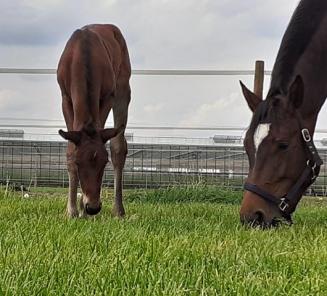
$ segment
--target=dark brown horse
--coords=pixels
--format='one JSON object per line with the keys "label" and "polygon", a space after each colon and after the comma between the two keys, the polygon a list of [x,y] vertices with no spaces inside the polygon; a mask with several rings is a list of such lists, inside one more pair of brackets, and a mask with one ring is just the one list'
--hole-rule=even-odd
{"label": "dark brown horse", "polygon": [[253,117],[244,142],[249,161],[250,167],[240,212],[241,222],[264,226],[274,225],[283,218],[291,223],[291,215],[295,210],[297,205],[308,186],[312,184],[319,173],[319,169],[322,162],[314,146],[312,139],[316,124],[318,114],[327,96],[327,0],[302,0],[299,4],[284,35],[272,73],[271,84],[266,99],[262,101],[242,84],[242,90],[248,104],[253,113]]}
{"label": "dark brown horse", "polygon": [[[101,201],[100,196],[103,173],[108,160],[108,155],[105,144],[110,138],[111,158],[114,170],[114,183],[115,197],[113,213],[122,217],[125,213],[122,200],[122,172],[125,162],[127,151],[127,146],[124,134],[128,113],[128,107],[130,100],[130,90],[129,81],[131,73],[131,67],[126,43],[119,29],[112,25],[88,25],[74,32],[67,43],[58,65],[57,76],[62,95],[62,108],[68,132],[60,130],[59,134],[65,139],[69,141],[67,151],[67,164],[69,176],[69,195],[67,207],[69,217],[78,217],[77,200],[77,188],[79,181],[83,192],[83,196],[80,203],[82,214],[95,215],[101,210]],[[106,120],[111,109],[113,110],[114,128],[104,128]]]}

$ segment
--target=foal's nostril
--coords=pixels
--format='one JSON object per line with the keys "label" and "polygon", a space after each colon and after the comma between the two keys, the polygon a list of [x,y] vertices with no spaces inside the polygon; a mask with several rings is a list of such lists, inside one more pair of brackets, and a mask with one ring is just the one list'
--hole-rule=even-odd
{"label": "foal's nostril", "polygon": [[94,208],[93,208],[87,203],[85,206],[85,210],[88,215],[94,215],[98,214],[101,210],[101,202],[99,206],[98,207]]}

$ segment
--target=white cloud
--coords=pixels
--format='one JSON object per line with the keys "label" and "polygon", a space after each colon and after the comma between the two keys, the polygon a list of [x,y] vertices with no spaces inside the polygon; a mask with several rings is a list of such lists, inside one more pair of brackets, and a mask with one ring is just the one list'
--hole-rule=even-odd
{"label": "white cloud", "polygon": [[1,89],[0,92],[0,108],[3,109],[8,108],[8,106],[12,105],[12,102],[16,102],[15,101],[20,93],[14,90],[8,89]]}
{"label": "white cloud", "polygon": [[[262,58],[272,63],[282,34],[297,0],[286,1],[280,0],[250,0],[246,1],[240,0],[217,1],[213,0],[190,0],[186,1],[142,0],[135,1],[129,0],[112,1],[102,0],[94,2],[90,0],[54,1],[47,1],[35,0],[31,1],[14,0],[10,1],[2,1],[0,5],[2,16],[0,20],[0,34],[0,43],[4,46],[12,45],[24,52],[24,46],[31,45],[35,48],[42,50],[45,45],[63,48],[66,41],[72,32],[77,28],[89,23],[103,22],[117,24],[122,30],[127,40],[130,49],[133,65],[138,68],[246,68],[252,65],[255,59]],[[43,51],[55,68],[59,52],[51,50]],[[0,63],[7,60],[10,50],[0,57]],[[22,54],[22,58],[16,57],[25,64],[27,55]],[[30,51],[28,55],[32,56],[31,62],[35,61]]]}
{"label": "white cloud", "polygon": [[148,113],[152,113],[161,111],[162,110],[164,105],[161,103],[157,103],[159,104],[149,104],[144,106],[144,111]]}
{"label": "white cloud", "polygon": [[[235,92],[226,97],[215,98],[216,100],[206,103],[200,105],[197,109],[190,113],[186,115],[186,119],[181,121],[181,125],[196,126],[210,126],[215,127],[220,125],[227,126],[244,126],[244,122],[249,119],[251,115],[250,111],[245,108],[246,104],[244,99],[239,92]],[[217,124],[217,122],[222,123],[224,124]]]}

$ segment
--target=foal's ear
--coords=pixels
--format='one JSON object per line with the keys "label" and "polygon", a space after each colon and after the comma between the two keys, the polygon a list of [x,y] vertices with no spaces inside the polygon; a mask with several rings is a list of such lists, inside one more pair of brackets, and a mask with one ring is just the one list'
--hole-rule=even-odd
{"label": "foal's ear", "polygon": [[100,131],[100,133],[103,143],[105,143],[110,139],[117,136],[119,134],[125,131],[125,125],[122,125],[118,128],[107,128]]}
{"label": "foal's ear", "polygon": [[66,132],[60,129],[58,132],[60,136],[61,136],[65,139],[72,142],[76,145],[79,145],[81,138],[81,132],[79,131],[70,131]]}
{"label": "foal's ear", "polygon": [[289,101],[293,106],[296,110],[298,108],[302,105],[304,94],[304,85],[302,77],[299,75],[297,75],[295,79],[289,88],[288,94],[289,100]]}
{"label": "foal's ear", "polygon": [[262,101],[262,99],[257,96],[257,95],[252,92],[240,81],[240,83],[242,90],[244,96],[248,104],[248,105],[252,112],[256,112],[255,111],[258,106]]}

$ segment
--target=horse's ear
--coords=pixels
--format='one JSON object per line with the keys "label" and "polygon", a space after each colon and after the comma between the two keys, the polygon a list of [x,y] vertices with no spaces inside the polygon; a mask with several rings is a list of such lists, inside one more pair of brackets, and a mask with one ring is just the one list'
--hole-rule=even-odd
{"label": "horse's ear", "polygon": [[105,143],[110,139],[117,136],[119,134],[125,131],[125,127],[126,126],[122,125],[118,128],[107,128],[100,131],[100,133],[103,143]]}
{"label": "horse's ear", "polygon": [[66,132],[60,129],[58,132],[60,136],[67,140],[72,142],[76,145],[79,145],[81,138],[81,132],[79,131],[70,131]]}
{"label": "horse's ear", "polygon": [[240,81],[240,83],[242,90],[244,96],[248,104],[248,105],[252,112],[256,112],[255,111],[258,106],[262,101],[262,99],[260,98],[252,92]]}
{"label": "horse's ear", "polygon": [[296,110],[298,108],[302,105],[304,94],[304,85],[302,77],[299,75],[297,75],[295,79],[289,88],[288,96],[290,102]]}

